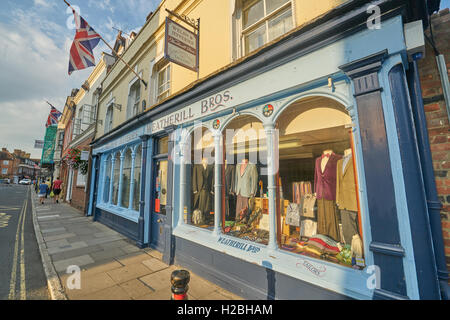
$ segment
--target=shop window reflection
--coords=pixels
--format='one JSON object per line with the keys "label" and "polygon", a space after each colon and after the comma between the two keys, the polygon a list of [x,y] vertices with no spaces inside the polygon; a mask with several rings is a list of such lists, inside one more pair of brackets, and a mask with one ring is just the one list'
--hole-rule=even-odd
{"label": "shop window reflection", "polygon": [[351,123],[351,119],[342,106],[330,99],[315,97],[295,102],[282,112],[277,121],[277,128],[279,132],[278,151],[279,164],[276,178],[277,184],[277,239],[282,249],[295,253],[325,260],[350,267],[359,268],[364,267],[364,260],[358,196],[354,155],[351,130],[347,127]]}

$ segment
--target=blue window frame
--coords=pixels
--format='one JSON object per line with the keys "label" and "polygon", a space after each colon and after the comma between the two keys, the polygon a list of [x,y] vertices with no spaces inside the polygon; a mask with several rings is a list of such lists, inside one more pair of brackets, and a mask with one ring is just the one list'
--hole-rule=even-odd
{"label": "blue window frame", "polygon": [[103,155],[102,168],[101,170],[102,174],[101,186],[99,191],[101,201],[97,204],[100,208],[134,221],[137,221],[139,214],[141,179],[142,155],[142,147],[140,142],[135,144],[123,147],[123,148]]}

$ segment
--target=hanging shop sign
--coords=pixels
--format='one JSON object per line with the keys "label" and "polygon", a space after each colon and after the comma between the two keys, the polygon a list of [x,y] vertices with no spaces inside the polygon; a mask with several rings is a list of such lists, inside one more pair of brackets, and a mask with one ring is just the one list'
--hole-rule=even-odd
{"label": "hanging shop sign", "polygon": [[55,149],[55,141],[56,139],[57,125],[47,126],[44,142],[43,151],[41,160],[41,164],[53,164],[54,162],[53,158]]}
{"label": "hanging shop sign", "polygon": [[165,58],[170,61],[196,72],[198,71],[198,35],[188,30],[167,17],[166,19],[165,42]]}

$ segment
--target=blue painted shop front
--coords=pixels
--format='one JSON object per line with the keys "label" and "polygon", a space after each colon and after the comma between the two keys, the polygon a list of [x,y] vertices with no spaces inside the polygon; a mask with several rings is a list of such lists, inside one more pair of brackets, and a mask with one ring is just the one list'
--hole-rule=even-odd
{"label": "blue painted shop front", "polygon": [[[150,246],[162,252],[164,261],[184,266],[225,288],[248,299],[440,299],[435,260],[416,142],[414,136],[406,73],[409,68],[404,41],[402,15],[383,18],[383,28],[371,30],[358,26],[334,37],[333,24],[327,25],[329,36],[327,41],[309,46],[305,34],[299,33],[224,71],[152,110],[94,146],[96,186],[92,194],[96,219],[127,235],[141,246]],[[294,202],[297,183],[315,190],[317,165],[328,151],[352,164],[355,184],[354,209],[340,208],[336,200],[330,212],[338,212],[335,226],[339,233],[320,233],[318,193],[305,191],[301,198],[315,197],[316,205],[310,208],[314,218],[304,219],[297,225],[288,223],[287,208]],[[257,185],[249,197],[227,192],[226,166],[235,165],[234,181],[238,186],[247,168],[256,168]],[[348,225],[342,218],[353,212],[353,236],[362,241],[360,249],[343,235]],[[244,131],[244,140],[237,142],[227,136],[227,130]],[[236,200],[230,207],[230,198],[236,196],[246,200],[243,207]],[[245,224],[240,219],[240,211],[248,215]],[[135,164],[140,154],[141,166]],[[252,159],[252,148],[258,152]],[[139,170],[142,178],[136,179]]]}

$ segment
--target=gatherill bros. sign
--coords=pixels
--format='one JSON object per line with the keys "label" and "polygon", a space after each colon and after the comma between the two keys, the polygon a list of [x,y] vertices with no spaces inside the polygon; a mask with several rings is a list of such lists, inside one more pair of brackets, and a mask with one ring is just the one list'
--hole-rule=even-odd
{"label": "gatherill bros. sign", "polygon": [[178,125],[186,122],[195,120],[214,112],[224,110],[232,107],[231,102],[233,98],[229,90],[216,94],[189,106],[154,121],[146,127],[146,133],[156,133],[171,125]]}

